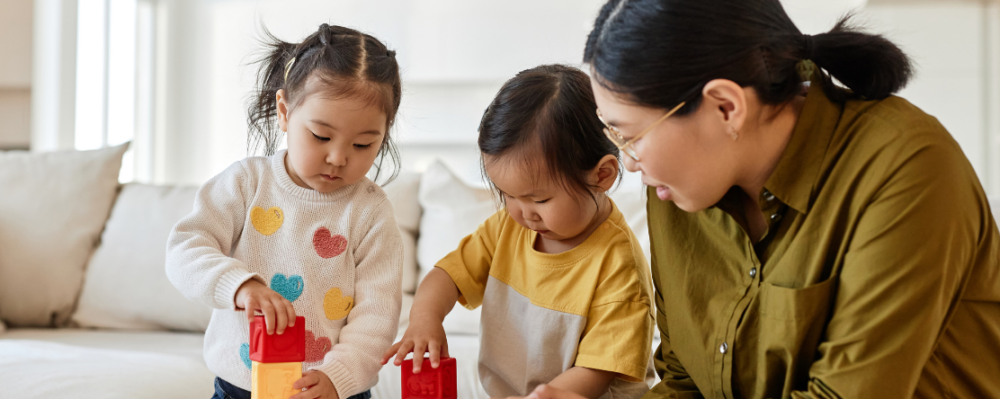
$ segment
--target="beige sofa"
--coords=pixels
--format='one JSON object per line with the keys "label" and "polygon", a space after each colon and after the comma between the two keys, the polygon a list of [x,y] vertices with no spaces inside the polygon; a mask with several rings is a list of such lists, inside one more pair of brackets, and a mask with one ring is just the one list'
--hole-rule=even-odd
{"label": "beige sofa", "polygon": [[[7,323],[6,332],[0,332],[0,398],[24,399],[58,397],[87,398],[210,398],[213,378],[202,358],[203,333],[212,310],[184,298],[167,281],[164,271],[164,246],[172,225],[191,210],[197,188],[117,183],[124,147],[93,151],[44,154],[0,153],[0,282],[0,319]],[[438,162],[419,175],[404,173],[387,187],[405,243],[404,304],[399,331],[405,330],[412,294],[421,275],[496,209],[488,191],[465,184]],[[458,359],[459,398],[487,398],[479,385],[477,372],[479,313],[458,308],[445,321],[451,354]],[[636,176],[632,176],[612,195],[643,243],[647,242],[643,193]],[[400,369],[390,366],[382,368],[379,384],[372,390],[376,399],[400,398]]]}

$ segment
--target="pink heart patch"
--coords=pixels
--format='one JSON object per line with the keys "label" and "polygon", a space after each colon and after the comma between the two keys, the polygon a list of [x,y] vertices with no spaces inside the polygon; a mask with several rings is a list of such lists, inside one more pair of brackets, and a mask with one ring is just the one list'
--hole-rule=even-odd
{"label": "pink heart patch", "polygon": [[324,358],[326,353],[332,349],[332,343],[330,339],[326,337],[321,337],[317,340],[313,332],[307,330],[305,334],[305,338],[306,354],[305,361],[310,363],[322,361]]}
{"label": "pink heart patch", "polygon": [[324,258],[331,258],[339,255],[344,252],[347,246],[347,239],[341,235],[332,235],[330,231],[324,227],[320,227],[314,234],[313,241],[314,247],[318,255]]}

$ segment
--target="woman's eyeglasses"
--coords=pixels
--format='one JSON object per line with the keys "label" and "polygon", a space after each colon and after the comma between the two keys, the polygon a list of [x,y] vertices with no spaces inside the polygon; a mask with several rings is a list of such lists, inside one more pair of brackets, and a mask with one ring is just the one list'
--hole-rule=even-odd
{"label": "woman's eyeglasses", "polygon": [[603,118],[599,109],[597,111],[597,116],[605,126],[603,131],[610,141],[614,144],[624,153],[633,159],[634,161],[639,162],[639,158],[636,153],[633,145],[646,134],[659,124],[682,108],[687,102],[681,102],[663,116],[629,140],[625,139],[617,128],[608,124]]}

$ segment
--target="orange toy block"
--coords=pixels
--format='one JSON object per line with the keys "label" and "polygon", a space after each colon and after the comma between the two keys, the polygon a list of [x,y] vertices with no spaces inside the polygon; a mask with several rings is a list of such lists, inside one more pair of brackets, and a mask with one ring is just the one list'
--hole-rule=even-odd
{"label": "orange toy block", "polygon": [[286,399],[300,392],[292,388],[293,384],[302,377],[302,362],[274,363],[261,363],[253,360],[251,370],[252,374],[251,395],[252,399]]}

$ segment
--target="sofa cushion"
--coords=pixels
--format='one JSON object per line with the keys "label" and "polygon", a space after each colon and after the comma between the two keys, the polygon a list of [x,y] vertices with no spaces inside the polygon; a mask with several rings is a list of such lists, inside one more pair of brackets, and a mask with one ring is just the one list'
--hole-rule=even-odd
{"label": "sofa cushion", "polygon": [[4,193],[0,196],[0,305],[0,318],[12,326],[61,326],[68,321],[74,304],[80,292],[85,266],[99,238],[115,197],[122,156],[128,145],[92,151],[69,151],[37,154],[22,152],[0,153],[0,185]]}
{"label": "sofa cushion", "polygon": [[403,172],[397,178],[385,186],[384,189],[394,209],[396,221],[403,239],[404,249],[402,286],[404,293],[412,294],[416,288],[418,271],[416,255],[417,238],[421,215],[420,205],[417,198],[420,181],[420,174]]}
{"label": "sofa cushion", "polygon": [[88,266],[78,307],[73,319],[79,326],[118,329],[163,329],[193,331],[205,331],[211,315],[211,308],[187,299],[167,280],[165,273],[165,246],[172,227],[192,210],[197,187],[180,187],[128,184],[123,186],[109,218],[100,245],[96,250]]}

